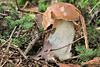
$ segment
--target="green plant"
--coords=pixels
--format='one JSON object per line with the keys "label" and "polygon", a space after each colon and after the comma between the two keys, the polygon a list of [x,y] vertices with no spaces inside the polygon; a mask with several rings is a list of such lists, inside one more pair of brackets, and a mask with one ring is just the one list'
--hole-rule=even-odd
{"label": "green plant", "polygon": [[78,50],[79,58],[80,63],[81,62],[85,62],[91,60],[95,57],[100,57],[100,52],[99,54],[100,49],[94,49],[96,50],[90,49],[86,49],[85,46],[79,46],[75,47],[76,49],[77,52]]}
{"label": "green plant", "polygon": [[5,17],[6,21],[7,23],[8,21],[8,25],[10,29],[12,29],[16,26],[18,26],[17,30],[27,30],[31,27],[32,27],[34,23],[31,21],[35,18],[28,15],[30,14],[26,14],[23,18],[20,19],[15,21],[13,20],[12,20],[11,16],[9,16]]}
{"label": "green plant", "polygon": [[43,32],[44,31],[43,27],[40,27],[40,28],[39,32]]}
{"label": "green plant", "polygon": [[0,2],[0,12],[2,13],[4,10],[2,6],[2,2]]}
{"label": "green plant", "polygon": [[[25,1],[29,1],[27,0],[17,0],[18,4],[23,5],[27,2]],[[33,0],[28,0],[31,1]]]}
{"label": "green plant", "polygon": [[13,19],[18,19],[19,18],[18,13],[18,11],[14,9],[13,9],[11,10],[10,10],[9,14],[12,18],[13,16]]}
{"label": "green plant", "polygon": [[45,5],[43,4],[39,6],[38,9],[40,12],[44,12],[47,8],[47,7],[51,6],[47,4]]}
{"label": "green plant", "polygon": [[26,33],[25,33],[18,38],[16,40],[14,37],[12,43],[20,47],[23,47],[23,43],[26,43],[28,38],[26,37],[30,35]]}
{"label": "green plant", "polygon": [[90,27],[89,25],[87,28],[87,32],[88,36],[89,46],[92,48],[100,48],[100,34],[99,30],[98,30],[93,26]]}
{"label": "green plant", "polygon": [[[100,3],[100,0],[92,0],[94,1],[90,0],[79,0],[78,2],[81,7],[86,9],[88,7],[87,4],[90,4],[90,8],[91,7],[95,6],[99,1]],[[100,6],[96,7],[95,9],[96,11],[99,7],[100,9]]]}
{"label": "green plant", "polygon": [[[47,0],[40,0],[38,2],[39,3],[39,6],[38,9],[40,12],[44,12],[47,9],[47,7],[49,7],[50,5],[47,3],[46,2],[49,2]],[[45,3],[46,3],[46,4]]]}
{"label": "green plant", "polygon": [[62,2],[73,3],[75,1],[73,0],[58,0],[58,2]]}

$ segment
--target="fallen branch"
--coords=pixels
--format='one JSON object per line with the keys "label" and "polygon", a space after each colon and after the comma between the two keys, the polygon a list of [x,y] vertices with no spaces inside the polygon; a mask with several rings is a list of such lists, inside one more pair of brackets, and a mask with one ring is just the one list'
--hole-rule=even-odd
{"label": "fallen branch", "polygon": [[38,32],[36,30],[35,32],[34,36],[35,34],[34,38],[31,43],[33,44],[29,45],[28,46],[24,52],[25,55],[31,50],[33,46],[39,38]]}
{"label": "fallen branch", "polygon": [[16,25],[12,32],[8,40],[0,46],[1,48],[3,46],[10,41],[17,27]]}
{"label": "fallen branch", "polygon": [[62,47],[54,49],[49,50],[52,51],[53,51],[61,49],[66,47],[78,41],[83,38],[85,37],[83,36],[74,41]]}

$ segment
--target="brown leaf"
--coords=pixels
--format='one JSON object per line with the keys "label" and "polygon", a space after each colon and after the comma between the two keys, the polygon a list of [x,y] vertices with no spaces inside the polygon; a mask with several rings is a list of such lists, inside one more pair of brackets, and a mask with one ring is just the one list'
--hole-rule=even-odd
{"label": "brown leaf", "polygon": [[56,61],[56,64],[60,67],[80,67],[80,65],[75,65],[69,64],[57,63]]}
{"label": "brown leaf", "polygon": [[23,10],[33,12],[38,12],[38,8],[36,7],[32,8],[26,8]]}
{"label": "brown leaf", "polygon": [[42,27],[43,15],[44,14],[36,14],[35,19],[36,22],[39,29]]}
{"label": "brown leaf", "polygon": [[97,57],[92,60],[82,63],[82,66],[91,67],[97,67],[98,66],[99,67],[100,65],[100,57]]}
{"label": "brown leaf", "polygon": [[[50,53],[51,47],[52,46],[49,41],[46,41],[45,44],[44,43],[42,50],[39,52],[40,53],[33,57],[35,60],[39,60],[40,58],[44,58],[46,62],[47,61],[50,60],[52,58],[52,54],[51,56],[48,55],[49,51]],[[42,57],[39,57],[40,56]]]}

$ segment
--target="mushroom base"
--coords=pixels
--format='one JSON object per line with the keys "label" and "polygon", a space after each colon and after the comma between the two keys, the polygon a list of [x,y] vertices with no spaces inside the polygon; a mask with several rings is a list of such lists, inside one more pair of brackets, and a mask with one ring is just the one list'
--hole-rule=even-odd
{"label": "mushroom base", "polygon": [[[59,20],[55,20],[53,27],[54,28],[56,28],[55,32],[53,34],[51,33],[47,40],[49,40],[49,41],[52,45],[52,49],[56,49],[64,46],[72,42],[74,38],[75,32],[74,28],[74,24],[73,23],[69,21]],[[58,50],[52,51],[50,51],[50,54],[52,54],[57,57],[61,60],[64,60],[71,57],[71,55],[72,55],[70,51],[71,49],[71,45],[70,45],[66,47]]]}

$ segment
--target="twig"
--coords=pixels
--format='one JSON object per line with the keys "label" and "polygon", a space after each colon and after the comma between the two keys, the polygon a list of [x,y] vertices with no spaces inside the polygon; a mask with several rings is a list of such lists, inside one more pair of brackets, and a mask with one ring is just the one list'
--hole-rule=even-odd
{"label": "twig", "polygon": [[14,37],[17,38],[18,38],[21,32],[21,30],[18,31],[14,33],[18,34]]}
{"label": "twig", "polygon": [[17,49],[24,58],[27,59],[27,57],[17,45],[11,44],[15,49]]}
{"label": "twig", "polygon": [[88,24],[91,24],[89,23],[93,22],[93,19],[95,22],[96,17],[98,17],[100,13],[100,9],[96,11],[93,15],[91,19]]}
{"label": "twig", "polygon": [[3,57],[0,62],[0,67],[3,61]]}
{"label": "twig", "polygon": [[8,60],[8,59],[0,66],[3,67],[5,65]]}
{"label": "twig", "polygon": [[62,47],[54,49],[49,50],[52,51],[53,51],[61,49],[66,47],[78,41],[83,38],[85,37],[83,36],[74,41]]}
{"label": "twig", "polygon": [[8,60],[8,63],[9,61],[12,65],[17,66],[12,60]]}
{"label": "twig", "polygon": [[10,41],[17,27],[16,25],[12,32],[8,40],[0,46],[1,48],[3,46]]}
{"label": "twig", "polygon": [[99,4],[100,4],[100,2],[98,2],[90,11],[89,13],[91,13],[95,7]]}
{"label": "twig", "polygon": [[79,18],[80,16],[80,20],[82,24],[82,28],[84,36],[86,49],[89,49],[88,38],[87,34],[85,21],[83,16],[80,14]]}
{"label": "twig", "polygon": [[22,59],[20,57],[20,62],[16,65],[18,66],[22,63]]}
{"label": "twig", "polygon": [[31,50],[33,46],[39,38],[38,32],[36,30],[35,32],[35,36],[31,43],[33,44],[29,45],[28,46],[24,52],[25,55]]}
{"label": "twig", "polygon": [[100,27],[95,28],[99,30],[100,30]]}
{"label": "twig", "polygon": [[28,5],[29,1],[27,1],[22,9],[23,11],[24,9],[24,8]]}
{"label": "twig", "polygon": [[7,53],[9,49],[9,48],[11,45],[12,39],[11,39],[8,45],[6,50],[4,51]]}
{"label": "twig", "polygon": [[7,16],[7,14],[0,13],[1,16]]}
{"label": "twig", "polygon": [[20,10],[20,8],[17,2],[17,0],[15,0],[18,10]]}
{"label": "twig", "polygon": [[[91,11],[91,7],[89,2],[87,5],[88,10]],[[93,14],[92,11],[91,14]]]}
{"label": "twig", "polygon": [[[26,2],[25,6],[21,9],[18,4],[17,1],[18,0],[15,0],[18,10],[19,11],[26,12],[31,12],[29,11],[22,10],[27,6],[28,3],[31,4],[29,3],[31,2]],[[44,13],[38,12],[32,12],[35,14],[42,14]]]}

